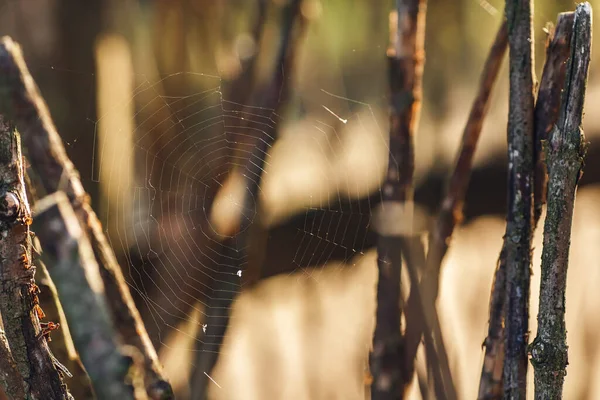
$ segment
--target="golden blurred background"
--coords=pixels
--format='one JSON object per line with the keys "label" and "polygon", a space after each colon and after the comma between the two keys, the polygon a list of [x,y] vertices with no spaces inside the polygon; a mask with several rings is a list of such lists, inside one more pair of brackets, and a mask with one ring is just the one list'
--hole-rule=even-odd
{"label": "golden blurred background", "polygon": [[[195,337],[202,329],[203,309],[214,285],[212,271],[231,266],[219,259],[221,250],[208,231],[224,238],[234,234],[240,215],[254,219],[257,208],[261,210],[246,266],[261,282],[242,291],[235,304],[219,362],[211,375],[210,399],[362,399],[369,396],[363,380],[374,323],[376,262],[370,226],[387,157],[387,76],[388,14],[394,5],[392,0],[304,0],[300,9],[307,28],[298,44],[294,71],[285,78],[291,88],[283,114],[257,109],[251,117],[265,126],[258,131],[279,136],[269,153],[261,189],[249,216],[241,203],[246,190],[237,161],[223,161],[226,152],[238,147],[227,134],[228,123],[237,124],[243,117],[223,109],[253,104],[235,84],[247,60],[256,55],[255,83],[265,81],[273,72],[274,53],[282,33],[280,13],[287,0],[269,0],[260,42],[252,35],[261,0],[0,0],[0,34],[11,36],[21,44],[30,69],[49,106],[58,129],[104,224],[179,399],[189,398],[189,365],[195,361]],[[506,198],[506,165],[507,68],[504,64],[476,153],[475,168],[465,206],[465,221],[455,235],[444,267],[438,308],[460,398],[476,398],[485,337],[490,286],[503,235]],[[428,0],[423,112],[416,140],[416,200],[425,219],[435,213],[455,155],[485,57],[502,18],[503,0]],[[567,300],[569,360],[565,399],[600,399],[600,355],[595,336],[598,321],[600,270],[595,256],[600,242],[600,144],[600,115],[593,111],[600,102],[600,83],[595,72],[600,62],[592,57],[584,129],[590,145],[574,218]],[[564,0],[535,0],[536,75],[542,75],[546,23],[556,21],[557,12],[574,10],[575,3]],[[534,255],[530,331],[535,332],[542,230],[537,228]],[[222,115],[237,115],[228,122]],[[412,396],[419,399],[415,384]]]}

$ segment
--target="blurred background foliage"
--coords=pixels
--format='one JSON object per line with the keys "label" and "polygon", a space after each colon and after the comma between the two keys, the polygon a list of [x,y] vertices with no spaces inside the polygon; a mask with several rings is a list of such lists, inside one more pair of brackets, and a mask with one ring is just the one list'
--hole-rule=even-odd
{"label": "blurred background foliage", "polygon": [[[153,99],[133,94],[150,82],[163,96],[182,96],[214,88],[214,79],[179,80],[174,73],[191,72],[220,77],[223,87],[236,80],[244,61],[257,50],[251,32],[258,14],[258,0],[0,0],[0,34],[11,36],[22,45],[27,62],[47,102],[72,160],[80,171],[84,184],[115,243],[121,239],[106,205],[111,197],[110,183],[99,168],[98,143],[109,140],[111,152],[127,152],[127,124],[138,124],[146,112],[149,118],[159,113],[149,106]],[[385,55],[388,44],[388,14],[395,4],[392,0],[304,0],[301,14],[309,21],[306,34],[299,47],[289,103],[280,132],[299,131],[302,121],[323,115],[323,105],[334,103],[346,115],[369,108],[382,134],[387,131],[387,65]],[[458,145],[485,57],[503,15],[503,0],[428,0],[423,109],[416,142],[417,182],[416,200],[433,214]],[[451,347],[465,398],[472,398],[477,386],[471,381],[479,370],[478,348],[485,335],[487,296],[501,236],[500,221],[489,216],[503,216],[506,199],[505,149],[508,81],[505,64],[495,91],[476,157],[476,167],[465,207],[466,222],[473,222],[474,230],[457,236],[486,241],[487,254],[476,256],[466,250],[461,256],[453,249],[449,262],[458,272],[441,296],[461,296],[453,292],[476,274],[472,298],[479,304],[458,306],[446,313],[476,330],[476,338]],[[600,60],[592,56],[584,129],[591,143],[583,186],[600,183],[600,147],[593,142],[600,134],[600,115],[594,112],[600,100],[596,70]],[[536,0],[534,23],[537,77],[542,71],[547,23],[554,23],[558,12],[574,9],[572,0]],[[271,0],[260,46],[274,49],[280,36],[279,11],[286,0]],[[266,256],[267,276],[295,271],[297,264],[284,245],[280,251]],[[272,72],[274,51],[259,52],[255,82],[266,81]],[[358,357],[353,359],[359,381],[370,333],[365,327]],[[301,228],[293,221],[276,228],[283,238],[292,237]],[[123,262],[136,263],[125,248],[115,248]],[[138,169],[140,165],[114,165],[114,173]],[[461,336],[459,322],[448,322],[454,335]],[[317,396],[312,391],[306,398],[332,398],[325,389]],[[469,348],[469,366],[459,356]],[[185,379],[179,378],[181,394],[185,399]],[[173,145],[167,138],[162,151],[169,152]],[[363,271],[355,275],[363,279],[375,279]],[[460,260],[468,260],[469,268],[460,270]],[[572,398],[593,398],[589,391]],[[325,380],[316,387],[340,384]],[[342,96],[337,101],[323,91]],[[593,55],[598,52],[599,41],[594,42]],[[351,317],[339,325],[356,323]],[[599,0],[590,0],[593,7],[600,6]],[[471,271],[480,262],[481,272]],[[367,317],[371,306],[363,304]],[[358,284],[351,276],[348,285]],[[379,179],[374,169],[373,183]],[[592,365],[589,359],[579,365]],[[161,81],[166,76],[175,78]]]}

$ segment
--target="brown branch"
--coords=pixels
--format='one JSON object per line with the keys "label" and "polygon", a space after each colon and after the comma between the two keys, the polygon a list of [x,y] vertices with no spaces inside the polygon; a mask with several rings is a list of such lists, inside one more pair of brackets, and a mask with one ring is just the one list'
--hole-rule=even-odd
{"label": "brown branch", "polygon": [[[274,71],[270,79],[249,97],[254,107],[244,107],[241,112],[237,111],[232,112],[238,121],[240,116],[255,113],[256,107],[263,109],[273,110],[269,117],[277,120],[287,100],[291,82],[290,77],[295,63],[300,41],[304,36],[307,23],[301,12],[301,0],[293,0],[283,5],[280,38]],[[205,399],[210,381],[207,376],[216,364],[229,321],[229,311],[239,288],[240,279],[237,275],[233,274],[214,282],[212,295],[209,299],[206,318],[204,322],[207,326],[207,332],[198,332],[197,356],[191,382],[192,400]],[[276,139],[278,125],[277,121],[269,132],[263,132],[264,127],[261,123],[261,136],[252,138],[251,149],[243,173],[246,189],[243,202],[243,210],[254,211],[258,197],[264,166],[268,151]],[[242,213],[236,235],[226,242],[224,255],[237,263],[238,270],[244,270],[250,239],[249,235],[252,219]],[[243,133],[241,142],[245,142],[243,137],[253,137],[247,134],[253,123],[252,118],[243,118],[242,124],[238,129]]]}
{"label": "brown branch", "polygon": [[76,348],[89,376],[96,395],[102,399],[134,399],[133,390],[126,380],[132,361],[120,352],[116,340],[117,335],[110,319],[98,266],[89,242],[83,231],[66,195],[62,192],[57,192],[39,201],[36,206],[34,228],[43,250],[42,256],[55,283]]}
{"label": "brown branch", "polygon": [[[535,157],[536,161],[534,199],[534,217],[533,228],[537,226],[546,197],[546,188],[547,176],[545,164],[542,155],[542,142],[547,139],[549,132],[556,122],[560,103],[560,97],[564,82],[566,67],[566,62],[569,56],[570,43],[573,21],[573,12],[559,14],[555,30],[550,32],[547,40],[546,57],[535,109]],[[490,306],[488,334],[485,341],[485,353],[480,382],[478,399],[502,399],[502,368],[504,356],[504,326],[506,278],[506,250],[503,244],[495,274],[490,299]]]}
{"label": "brown branch", "polygon": [[[421,85],[424,62],[424,45],[426,1],[415,0],[397,1],[397,9],[390,14],[390,45],[387,51],[390,99],[390,130],[388,167],[382,190],[382,202],[380,212],[387,223],[398,225],[400,221],[390,221],[391,209],[401,207],[406,209],[408,218],[412,219],[410,209],[413,197],[414,153],[414,136],[418,122],[422,95]],[[378,272],[376,321],[372,351],[370,355],[370,372],[374,378],[371,387],[371,399],[402,398],[404,385],[411,377],[402,375],[401,355],[402,347],[401,333],[400,286],[402,255],[400,250],[404,239],[400,236],[391,234],[380,225],[378,229],[379,236],[377,245],[378,261]]]}
{"label": "brown branch", "polygon": [[[415,237],[402,240],[401,249],[406,263],[411,284],[411,297],[417,302],[410,311],[417,311],[423,314],[423,330],[425,354],[429,370],[432,374],[435,393],[437,399],[458,399],[451,373],[449,362],[436,306],[431,296],[425,296],[421,293],[418,276],[419,271],[423,269],[425,262],[425,253],[421,238]],[[408,378],[404,385],[409,384],[414,372],[414,357],[408,365],[401,365]]]}
{"label": "brown branch", "polygon": [[572,220],[577,185],[583,171],[583,163],[586,145],[581,125],[591,51],[591,39],[592,10],[589,3],[582,3],[577,6],[575,13],[570,56],[568,64],[559,119],[551,133],[547,144],[546,157],[549,175],[547,199],[547,213],[544,228],[544,245],[542,255],[540,295],[537,336],[530,347],[534,369],[535,399],[561,399],[568,360],[566,337],[565,308],[565,295]]}
{"label": "brown branch", "polygon": [[25,398],[25,383],[12,356],[6,336],[3,330],[0,329],[0,383],[5,392],[10,398],[19,399]]}
{"label": "brown branch", "polygon": [[525,398],[526,392],[527,352],[530,280],[533,205],[534,139],[534,93],[532,11],[532,0],[507,0],[506,7],[509,41],[510,79],[508,127],[508,208],[506,232],[506,247],[507,270],[506,289],[505,354],[503,374],[504,378],[504,396],[508,398]]}
{"label": "brown branch", "polygon": [[84,230],[90,239],[95,256],[99,265],[114,323],[126,343],[135,347],[144,355],[148,393],[153,398],[170,398],[172,392],[162,373],[155,351],[148,336],[116,258],[105,237],[99,220],[89,204],[77,171],[67,156],[61,139],[50,116],[48,108],[27,68],[19,46],[6,36],[0,44],[0,112],[4,112],[14,120],[21,133],[32,169],[38,177],[46,193],[53,193],[58,190],[63,190],[67,195]]}
{"label": "brown branch", "polygon": [[479,387],[478,400],[484,400],[501,399],[503,392],[503,371],[504,349],[504,320],[506,312],[505,306],[506,302],[506,249],[504,243],[503,245],[494,276],[490,298],[489,309],[489,319],[488,334],[484,342],[485,352]]}
{"label": "brown branch", "polygon": [[24,185],[24,173],[19,136],[13,126],[1,118],[0,123],[0,234],[2,238],[0,245],[0,310],[6,335],[15,364],[25,382],[24,388],[25,398],[44,399],[68,399],[70,396],[55,365],[54,360],[44,336],[39,336],[42,330],[39,319],[44,317],[38,303],[37,292],[39,290],[34,281],[35,269],[30,262],[32,257],[30,231],[31,215]]}
{"label": "brown branch", "polygon": [[[489,53],[480,78],[480,83],[477,95],[473,102],[469,116],[463,134],[461,145],[450,181],[434,228],[429,236],[429,250],[427,257],[425,270],[421,285],[424,295],[432,298],[434,302],[437,298],[439,289],[439,276],[443,258],[447,251],[454,228],[460,222],[464,200],[468,187],[475,150],[489,104],[490,96],[505,54],[508,40],[506,24],[502,22]],[[412,293],[408,301],[407,314],[407,330],[405,336],[405,364],[409,365],[413,363],[423,330],[423,315],[419,307],[415,307],[417,302]]]}

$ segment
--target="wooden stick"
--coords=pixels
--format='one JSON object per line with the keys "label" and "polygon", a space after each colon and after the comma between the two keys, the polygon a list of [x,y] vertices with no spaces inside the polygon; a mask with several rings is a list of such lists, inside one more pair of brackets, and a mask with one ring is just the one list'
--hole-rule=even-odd
{"label": "wooden stick", "polygon": [[75,346],[92,383],[96,396],[100,399],[135,399],[133,389],[125,382],[132,361],[121,353],[116,342],[117,334],[110,319],[98,266],[89,242],[82,229],[66,195],[62,192],[57,192],[39,201],[36,206],[34,228],[43,250],[42,257],[54,282],[70,328]]}
{"label": "wooden stick", "polygon": [[[208,376],[216,364],[229,321],[229,310],[239,289],[239,277],[233,274],[228,277],[214,282],[213,296],[209,299],[206,318],[207,332],[199,332],[195,366],[191,381],[192,400],[206,399],[207,390],[211,382]],[[290,85],[289,78],[292,72],[300,40],[305,33],[306,21],[300,12],[302,0],[293,0],[282,6],[282,30],[276,58],[276,66],[270,79],[249,98],[254,101],[252,105],[274,110],[272,117],[277,118],[287,98]],[[247,210],[253,208],[258,197],[266,156],[276,137],[277,123],[272,130],[254,139],[252,149],[243,172],[246,187],[243,208]],[[226,256],[236,262],[239,270],[244,270],[248,244],[251,220],[242,213],[237,234],[225,243]],[[251,123],[247,118],[239,129],[245,133]],[[248,111],[252,108],[242,109],[242,112]]]}
{"label": "wooden stick", "polygon": [[506,0],[506,17],[508,22],[510,73],[509,112],[507,129],[508,137],[508,189],[509,197],[506,233],[506,253],[507,265],[505,358],[503,371],[504,381],[504,396],[508,398],[526,398],[527,352],[530,280],[533,205],[534,139],[534,98],[533,41],[532,23],[533,5],[531,0]]}
{"label": "wooden stick", "polygon": [[[477,95],[472,105],[468,120],[464,129],[461,145],[450,181],[435,226],[430,235],[429,244],[424,276],[421,282],[422,291],[424,295],[432,298],[435,303],[439,289],[439,277],[442,261],[447,251],[454,228],[461,218],[463,205],[468,187],[475,150],[489,104],[490,96],[506,51],[508,39],[506,25],[504,21],[499,29],[486,60],[480,79],[480,83]],[[405,336],[405,363],[412,363],[416,355],[417,350],[423,331],[423,314],[417,305],[416,298],[411,294],[408,301],[407,312],[407,330]]]}
{"label": "wooden stick", "polygon": [[120,267],[102,229],[101,224],[89,203],[77,171],[65,152],[64,146],[51,118],[48,108],[27,68],[19,46],[6,36],[0,43],[0,112],[4,112],[14,120],[21,133],[32,169],[38,177],[46,193],[53,193],[58,190],[63,190],[67,195],[84,230],[90,239],[94,253],[100,269],[112,318],[125,343],[135,347],[143,354],[146,373],[146,384],[150,398],[172,398],[172,390],[162,373],[156,354],[134,302]]}
{"label": "wooden stick", "polygon": [[[394,208],[403,208],[408,219],[412,219],[411,206],[413,197],[414,153],[414,136],[418,122],[421,103],[421,86],[424,58],[424,42],[426,2],[418,0],[397,1],[397,9],[390,14],[390,45],[387,51],[390,99],[390,130],[388,167],[382,190],[382,203],[379,211],[382,215],[381,221],[394,225],[402,224],[390,216]],[[371,388],[371,398],[375,400],[402,396],[404,384],[410,377],[402,376],[401,353],[401,334],[400,283],[402,258],[401,249],[403,238],[390,232],[382,226],[378,226],[377,259],[379,274],[378,278],[376,320],[372,351],[370,355],[370,372],[373,377]]]}
{"label": "wooden stick", "polygon": [[559,119],[550,135],[546,150],[546,157],[549,176],[547,202],[547,213],[544,228],[544,245],[542,255],[540,295],[537,336],[530,347],[534,369],[535,399],[561,399],[568,360],[566,337],[565,308],[566,283],[571,229],[576,188],[583,171],[583,163],[586,147],[585,139],[581,127],[591,51],[591,39],[592,9],[588,2],[577,5],[575,13],[570,56],[568,64]]}
{"label": "wooden stick", "polygon": [[68,399],[70,396],[57,369],[45,337],[39,335],[42,331],[39,320],[44,317],[38,303],[37,292],[39,290],[34,281],[35,269],[31,264],[31,241],[29,227],[31,215],[24,185],[24,174],[21,151],[20,140],[15,128],[2,118],[0,122],[0,204],[0,260],[0,310],[12,357],[25,383],[23,389],[26,398],[47,399]]}
{"label": "wooden stick", "polygon": [[[556,27],[548,36],[546,51],[546,60],[544,66],[535,109],[535,157],[536,161],[534,199],[534,217],[533,228],[537,226],[546,197],[546,188],[547,176],[545,164],[542,155],[542,142],[547,139],[548,134],[556,122],[560,104],[560,97],[563,86],[566,69],[566,62],[570,53],[570,41],[573,23],[573,12],[559,14]],[[490,306],[488,334],[485,341],[485,353],[480,382],[478,399],[501,399],[503,389],[502,368],[504,357],[504,328],[506,277],[506,250],[503,244],[495,273],[490,299]]]}

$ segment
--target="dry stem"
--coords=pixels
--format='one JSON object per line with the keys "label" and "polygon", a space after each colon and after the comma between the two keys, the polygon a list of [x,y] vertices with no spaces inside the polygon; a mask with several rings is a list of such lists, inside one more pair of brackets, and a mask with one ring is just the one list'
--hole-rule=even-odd
{"label": "dry stem", "polygon": [[505,244],[507,267],[505,339],[504,382],[504,397],[510,399],[525,399],[526,393],[527,353],[532,232],[534,171],[534,91],[532,19],[533,5],[531,0],[506,0],[506,14],[509,38],[510,80],[508,128],[508,188],[509,198]]}
{"label": "dry stem", "polygon": [[[474,154],[487,110],[492,89],[498,74],[507,45],[507,34],[506,23],[502,23],[486,60],[480,80],[478,93],[472,105],[470,114],[464,130],[461,144],[454,170],[433,231],[430,236],[425,272],[421,285],[424,295],[432,298],[434,302],[437,297],[439,284],[439,275],[443,258],[448,248],[448,242],[456,225],[460,220],[464,201],[469,181]],[[407,314],[407,328],[405,344],[405,363],[413,363],[423,330],[423,315],[418,308],[413,305],[417,303],[416,298],[411,294],[408,301]]]}
{"label": "dry stem", "polygon": [[549,175],[547,202],[547,213],[544,229],[544,245],[542,255],[540,299],[537,336],[530,347],[534,369],[535,399],[561,399],[568,360],[566,338],[565,309],[565,295],[571,228],[576,188],[582,173],[586,145],[581,127],[585,94],[591,51],[591,39],[592,11],[589,3],[578,4],[575,13],[570,55],[567,70],[559,119],[550,134],[545,153]]}
{"label": "dry stem", "polygon": [[[542,155],[542,141],[546,140],[558,117],[561,91],[563,87],[566,68],[566,62],[569,56],[570,43],[573,21],[573,12],[559,14],[555,30],[550,32],[547,40],[546,57],[535,109],[535,157],[536,161],[534,197],[534,217],[533,228],[537,226],[546,197],[546,189],[547,177],[546,168]],[[488,334],[485,341],[485,353],[480,382],[478,399],[500,399],[502,395],[502,368],[504,357],[504,327],[505,305],[506,275],[506,252],[504,244],[496,268],[490,299]]]}

